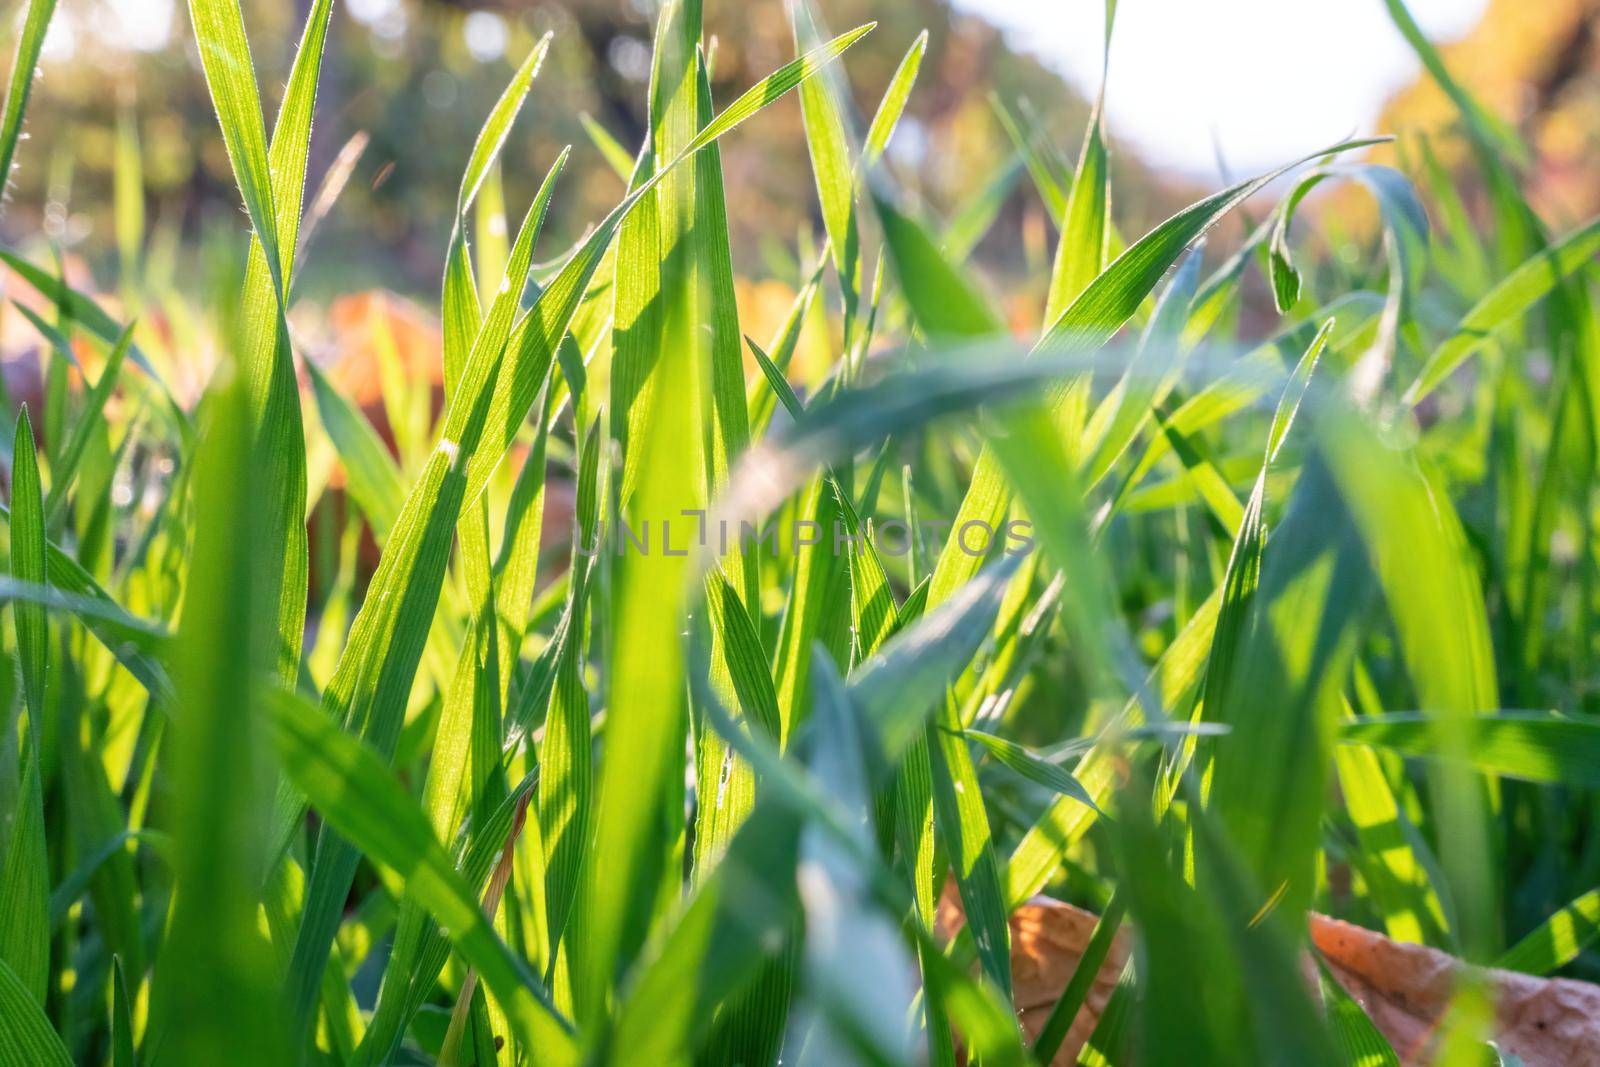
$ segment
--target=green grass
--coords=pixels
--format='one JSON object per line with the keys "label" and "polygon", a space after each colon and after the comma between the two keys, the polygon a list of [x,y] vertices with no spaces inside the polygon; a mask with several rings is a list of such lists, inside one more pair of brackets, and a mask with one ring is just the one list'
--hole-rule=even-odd
{"label": "green grass", "polygon": [[[1493,240],[1479,239],[1425,141],[1407,140],[1417,174],[1359,160],[1374,141],[1344,143],[1212,194],[1141,235],[1118,216],[1099,105],[1073,164],[1024,105],[995,102],[1018,153],[944,221],[907,193],[890,149],[929,43],[917,37],[887,85],[851,87],[848,51],[872,26],[834,37],[807,3],[792,5],[797,58],[722,107],[711,95],[699,0],[669,0],[659,10],[645,144],[632,151],[590,118],[591,147],[627,178],[627,196],[567,250],[540,241],[547,213],[564,209],[563,153],[542,177],[500,167],[551,40],[540,40],[517,70],[468,154],[441,280],[443,412],[430,424],[426,383],[382,375],[395,452],[290,329],[309,148],[331,3],[314,2],[275,120],[267,128],[237,0],[189,0],[218,129],[250,224],[237,297],[206,308],[150,278],[124,277],[129,302],[194,323],[220,356],[197,405],[175,399],[192,346],[68,287],[40,241],[1,251],[43,342],[45,411],[12,410],[0,745],[0,1065],[953,1063],[1049,1060],[1089,988],[1082,969],[1031,1047],[1011,1012],[1008,909],[1042,891],[1106,912],[1090,953],[1102,959],[1121,916],[1139,948],[1081,1063],[1397,1063],[1359,1005],[1331,983],[1314,999],[1299,962],[1311,908],[1525,973],[1595,976],[1600,700],[1596,699],[1595,453],[1600,439],[1600,323],[1591,304],[1600,222],[1554,233],[1518,193],[1513,134],[1472,100],[1394,0],[1393,19],[1459,108]],[[822,232],[803,248],[795,308],[776,337],[749,339],[741,327],[718,142],[772,104],[801,110]],[[1005,282],[1037,315],[1015,330],[969,253],[1021,175],[1059,226],[1049,270]],[[1333,256],[1305,252],[1304,196],[1338,182],[1374,197],[1378,232]],[[0,162],[15,156],[29,82],[53,3],[30,0],[0,127]],[[137,139],[119,135],[117,261],[135,274],[145,242]],[[1454,1063],[1492,1056],[1482,999],[1466,987],[1443,1040]],[[803,325],[826,319],[834,361],[805,380],[792,365]],[[542,519],[556,480],[576,490],[573,541],[548,544]],[[1280,319],[1265,339],[1242,332],[1240,308],[1270,290]],[[933,917],[948,882],[969,920],[947,944]],[[382,550],[369,575],[357,547],[364,527]],[[781,531],[772,541],[741,543],[742,522]],[[1217,229],[1245,208],[1259,224]]]}

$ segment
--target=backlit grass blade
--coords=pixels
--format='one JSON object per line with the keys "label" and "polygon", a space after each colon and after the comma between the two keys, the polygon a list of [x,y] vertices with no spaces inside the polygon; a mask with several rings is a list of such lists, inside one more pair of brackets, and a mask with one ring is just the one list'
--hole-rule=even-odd
{"label": "backlit grass blade", "polygon": [[322,425],[338,452],[346,474],[348,490],[380,540],[387,536],[404,497],[404,484],[394,459],[367,418],[346,399],[315,361],[307,360],[305,364]]}
{"label": "backlit grass blade", "polygon": [[[620,222],[648,190],[635,191],[596,228],[513,329],[505,348],[509,362],[502,370],[511,379],[494,388],[501,347],[482,337],[463,371],[462,386],[447,408],[441,440],[420,480],[410,489],[361,613],[368,616],[381,601],[387,611],[398,604],[432,537],[444,538],[452,529],[462,501],[477,496],[526,414],[588,284]],[[759,85],[721,115],[716,135],[731,129],[861,36],[861,31],[837,40],[804,61],[791,64]],[[346,657],[353,664],[389,640],[379,636],[375,617],[363,625],[359,616]],[[424,578],[417,587],[422,598],[414,607],[419,619],[429,617],[441,578]],[[451,486],[452,471],[465,468],[467,484],[459,490]],[[384,631],[408,634],[417,622]],[[479,454],[479,433],[487,437],[491,445]],[[716,139],[700,133],[695,148]],[[400,666],[400,674],[408,680],[413,669]],[[508,269],[508,280],[519,276],[515,269]]]}
{"label": "backlit grass blade", "polygon": [[1383,140],[1346,140],[1214,194],[1177,213],[1128,248],[1099,275],[1051,322],[1034,350],[1040,352],[1077,349],[1101,343],[1127,321],[1182,251],[1212,228],[1218,221],[1273,181],[1312,159],[1355,151]]}
{"label": "backlit grass blade", "polygon": [[[1275,179],[1314,156],[1307,157],[1219,192],[1172,216],[1134,244],[1095,278],[1050,325],[1033,349],[1034,354],[1090,352],[1111,338],[1131,316],[1185,249],[1235,208]],[[1010,499],[996,460],[987,448],[980,458],[952,528],[956,531],[973,520],[998,529]],[[929,601],[936,604],[975,572],[975,561],[959,548],[954,531],[938,559]],[[1351,141],[1330,147],[1317,155],[1348,151],[1367,146],[1371,141]],[[1069,388],[1058,383],[1050,392],[1053,409],[1066,401]]]}
{"label": "backlit grass blade", "polygon": [[258,456],[264,519],[286,546],[279,562],[276,620],[279,642],[274,654],[278,676],[290,685],[297,674],[304,626],[308,565],[305,535],[305,447],[285,314],[297,244],[314,103],[332,0],[322,0],[311,8],[268,149],[253,65],[237,0],[192,0],[190,12],[211,96],[239,190],[254,230],[238,321],[239,371],[248,383],[252,432]]}
{"label": "backlit grass blade", "polygon": [[1061,313],[1105,267],[1109,257],[1111,233],[1111,199],[1109,157],[1103,122],[1105,83],[1109,67],[1109,52],[1114,22],[1114,7],[1108,6],[1105,15],[1104,38],[1104,65],[1100,90],[1092,108],[1088,127],[1060,220],[1060,236],[1050,282],[1044,321],[1052,324]]}
{"label": "backlit grass blade", "polygon": [[442,295],[443,369],[447,395],[453,392],[479,326],[481,310],[467,245],[466,216],[500,153],[546,55],[551,38],[548,33],[538,41],[513,76],[487,118],[476,139],[458,191],[453,226],[447,253]]}
{"label": "backlit grass blade", "polygon": [[580,1062],[569,1025],[554,1012],[543,986],[507,948],[493,930],[476,899],[429,828],[425,816],[384,765],[381,757],[343,732],[318,709],[289,694],[277,694],[271,701],[273,733],[287,773],[312,804],[372,859],[394,870],[403,879],[407,892],[428,908],[507,1010],[518,1040],[554,1066]]}
{"label": "backlit grass blade", "polygon": [[28,5],[19,30],[3,110],[0,114],[0,180],[9,186],[18,142],[21,138],[27,105],[49,24],[56,8],[56,0],[28,0]]}
{"label": "backlit grass blade", "polygon": [[[1465,749],[1460,755],[1475,770],[1543,784],[1594,787],[1600,784],[1600,724],[1541,713],[1508,711],[1462,719]],[[1342,726],[1340,736],[1344,742],[1374,745],[1409,755],[1451,759],[1440,751],[1438,738],[1429,716],[1415,713],[1398,713],[1352,720]]]}
{"label": "backlit grass blade", "polygon": [[568,924],[583,875],[583,852],[593,821],[593,745],[590,698],[584,680],[591,587],[591,562],[583,556],[600,538],[600,506],[605,486],[601,482],[602,427],[598,418],[584,443],[581,455],[575,511],[576,527],[566,611],[556,635],[552,636],[553,673],[544,720],[544,736],[538,750],[541,771],[538,799],[538,815],[545,866],[545,905],[552,957],[565,951],[568,969],[582,948],[581,937],[568,937]]}
{"label": "backlit grass blade", "polygon": [[1181,330],[1195,296],[1201,257],[1194,253],[1181,266],[1159,301],[1129,367],[1090,419],[1085,433],[1084,450],[1088,454],[1087,486],[1096,485],[1123,454],[1172,385],[1171,377],[1183,353]]}
{"label": "backlit grass blade", "polygon": [[687,155],[715,141],[812,76],[875,28],[877,22],[869,22],[817,46],[779,69],[747,90],[700,130],[683,151]]}
{"label": "backlit grass blade", "polygon": [[928,43],[928,32],[924,29],[913,42],[893,74],[866,133],[862,154],[857,167],[866,172],[881,158],[902,117],[912,89],[916,81]]}
{"label": "backlit grass blade", "polygon": [[463,174],[457,201],[457,214],[464,214],[475,198],[500,152],[548,51],[551,35],[545,34],[535,44],[516,71],[489,114],[476,139]]}
{"label": "backlit grass blade", "polygon": [[1002,327],[1002,321],[968,276],[951,264],[922,224],[893,203],[889,195],[873,184],[872,195],[896,276],[919,326],[932,338],[973,337],[998,334]]}
{"label": "backlit grass blade", "polygon": [[[804,81],[799,90],[806,141],[825,230],[842,297],[846,349],[853,343],[861,294],[860,237],[855,208],[855,176],[841,88],[826,75]],[[790,4],[792,28],[797,45],[804,50],[819,43],[814,9],[806,2]]]}
{"label": "backlit grass blade", "polygon": [[264,120],[254,70],[238,0],[191,0],[189,7],[202,64],[236,182],[256,238],[261,242],[274,288],[280,297],[285,291],[278,245],[278,217],[275,207]]}
{"label": "backlit grass blade", "polygon": [[[89,296],[69,286],[58,276],[40,268],[10,249],[0,247],[0,260],[50,302],[63,309],[72,320],[87,329],[105,345],[116,345],[125,328],[113,319]],[[128,358],[145,373],[157,387],[164,402],[164,413],[186,438],[193,431],[190,417],[173,395],[164,378],[137,344],[130,343]]]}
{"label": "backlit grass blade", "polygon": [[[634,181],[655,171],[656,186],[619,240],[616,281],[619,365],[613,380],[612,419],[627,418],[620,440],[624,464],[613,520],[636,530],[656,526],[657,551],[624,552],[614,561],[606,658],[612,665],[606,692],[608,742],[597,788],[594,843],[583,891],[590,933],[575,986],[582,1008],[596,1012],[658,919],[686,842],[684,764],[689,720],[683,691],[682,620],[689,572],[684,554],[699,533],[692,514],[705,507],[710,420],[702,412],[710,370],[699,290],[701,268],[695,209],[698,186],[696,169],[663,173],[659,168],[691,142],[700,123],[698,72],[701,12],[698,0],[662,4],[657,22],[649,99],[651,143]],[[623,295],[644,314],[631,323],[623,319]]]}
{"label": "backlit grass blade", "polygon": [[[663,177],[699,150],[719,139],[825,66],[872,29],[875,24],[869,24],[835,38],[776,71],[744,93],[701,129],[678,155],[663,165],[657,161],[631,192],[594,230],[541,294],[534,307],[521,320],[510,348],[511,362],[505,369],[508,385],[494,391],[487,420],[486,438],[500,446],[472,459],[468,497],[475,497],[500,459],[500,448],[508,445],[539,388],[540,364],[547,365],[610,241],[637,205],[647,200]],[[631,485],[624,476],[623,494],[627,497]]]}
{"label": "backlit grass blade", "polygon": [[[1174,707],[1203,678],[1211,693],[1207,703],[1214,707],[1226,682],[1235,642],[1233,635],[1243,624],[1241,617],[1258,582],[1263,532],[1258,521],[1266,471],[1291,427],[1329,333],[1325,327],[1307,347],[1277,404],[1262,469],[1251,502],[1227,528],[1236,541],[1221,587],[1200,606],[1148,676],[1138,683],[1114,724],[1078,766],[1075,777],[1099,802],[1108,796],[1114,780],[1110,766],[1116,761],[1117,730],[1137,724],[1148,711],[1140,704],[1146,693],[1155,698],[1160,708]],[[1042,888],[1071,843],[1084,833],[1097,813],[1066,799],[1056,801],[1028,830],[1012,854],[1008,869],[1008,899],[1016,905]],[[1050,500],[1042,486],[1035,489],[1036,498]],[[1221,487],[1236,510],[1238,505],[1225,486]],[[1027,468],[1015,461],[1013,467],[1026,473]],[[1043,514],[1056,514],[1053,504]]]}
{"label": "backlit grass blade", "polygon": [[1434,884],[1435,864],[1410,821],[1377,753],[1366,745],[1340,744],[1334,752],[1334,764],[1345,809],[1365,850],[1360,862],[1372,907],[1380,913],[1390,937],[1424,943],[1453,944],[1451,925]]}
{"label": "backlit grass blade", "polygon": [[778,700],[756,626],[725,577],[714,573],[707,578],[707,608],[712,629],[722,631],[731,678],[744,719],[774,739],[779,736],[779,717]]}
{"label": "backlit grass blade", "polygon": [[[1244,604],[1227,676],[1214,688],[1208,678],[1206,715],[1233,728],[1229,744],[1218,746],[1212,766],[1212,805],[1256,883],[1267,893],[1281,885],[1288,887],[1280,909],[1295,916],[1308,905],[1321,804],[1321,778],[1331,747],[1327,739],[1342,708],[1339,691],[1328,679],[1350,668],[1357,612],[1365,610],[1373,591],[1348,512],[1323,469],[1313,467],[1302,474],[1282,520],[1261,554],[1259,584]],[[1284,696],[1270,708],[1256,695],[1273,687]]]}
{"label": "backlit grass blade", "polygon": [[934,823],[949,859],[967,917],[967,922],[986,978],[1009,999],[1011,995],[1010,934],[1003,892],[1002,873],[996,856],[991,825],[970,755],[959,733],[959,722],[953,698],[949,698],[928,731],[927,746],[931,773]]}
{"label": "backlit grass blade", "polygon": [[[1479,576],[1470,564],[1465,533],[1450,501],[1441,497],[1428,466],[1401,457],[1352,417],[1325,423],[1335,436],[1319,435],[1363,537],[1396,628],[1401,656],[1421,702],[1432,714],[1440,761],[1432,770],[1431,783],[1440,822],[1441,859],[1458,912],[1463,949],[1469,954],[1487,952],[1491,904],[1481,865],[1468,857],[1483,855],[1483,815],[1475,786],[1465,766],[1473,739],[1472,719],[1493,708],[1497,693],[1495,669]],[[1436,626],[1441,611],[1455,622],[1448,628]]]}
{"label": "backlit grass blade", "polygon": [[45,505],[47,527],[57,528],[62,517],[67,493],[72,484],[92,432],[104,419],[105,406],[118,381],[121,368],[131,343],[133,328],[131,323],[113,346],[97,380],[85,400],[84,406],[60,455],[58,465],[52,472],[52,483]]}
{"label": "backlit grass blade", "polygon": [[1540,251],[1503,278],[1473,306],[1448,337],[1433,351],[1416,380],[1405,393],[1405,402],[1416,404],[1429,394],[1457,368],[1501,331],[1512,324],[1570,275],[1593,261],[1600,248],[1600,217],[1577,229],[1557,243]]}
{"label": "backlit grass blade", "polygon": [[[654,906],[655,893],[677,834],[670,798],[682,787],[670,779],[680,761],[685,722],[678,694],[682,691],[681,622],[688,568],[664,550],[651,556],[623,554],[616,569],[612,598],[607,705],[609,742],[598,788],[596,833],[588,876],[590,925],[580,1004],[597,1005],[642,940]],[[650,373],[652,398],[645,411],[628,413],[627,465],[620,496],[632,527],[652,519],[661,538],[675,528],[679,543],[687,547],[693,520],[677,521],[684,508],[694,508],[703,483],[695,470],[684,471],[683,444],[701,439],[690,401],[699,394],[699,380],[688,360],[692,352],[668,348]],[[699,149],[820,68],[868,31],[864,26],[808,53],[739,98],[691,139],[678,158]],[[658,46],[658,78],[682,77],[672,72],[694,69],[683,24],[698,26],[698,11],[669,8],[663,10]],[[680,315],[685,294],[662,288],[668,316]],[[660,170],[630,195],[630,204],[654,187],[666,170]],[[671,285],[675,273],[663,259],[660,286]],[[672,187],[662,187],[659,199],[670,206]],[[657,254],[674,256],[671,245]],[[687,82],[692,104],[694,82]]]}
{"label": "backlit grass blade", "polygon": [[[711,401],[702,414],[706,459],[706,498],[711,500],[725,490],[732,465],[749,445],[750,431],[733,266],[720,148],[714,144],[701,151],[695,158],[694,238],[698,265],[697,285],[703,290],[701,315],[709,329],[708,360]],[[749,605],[759,602],[759,577],[756,556],[747,555],[735,540],[723,557],[723,566],[738,593]],[[713,112],[709,80],[703,62],[696,66],[697,122],[710,122]],[[806,81],[806,88],[817,83],[817,78]]]}
{"label": "backlit grass blade", "polygon": [[10,968],[17,982],[37,1006],[47,1003],[52,925],[49,910],[50,880],[40,766],[40,731],[34,724],[39,719],[31,715],[17,750],[17,790],[14,809],[7,813],[9,824],[4,853],[0,855],[0,891],[8,905],[0,918],[0,962]]}
{"label": "backlit grass blade", "polygon": [[[450,404],[441,441],[404,504],[323,701],[332,718],[388,758],[394,753],[410,688],[442,586],[444,567],[466,489],[461,449],[474,450],[488,400],[482,394],[507,344],[521,293],[515,280],[525,278],[553,184],[554,172],[530,206],[519,229],[504,283],[479,328],[462,386],[478,402],[477,412],[464,417],[457,402]],[[306,1037],[321,971],[359,856],[351,844],[325,832],[308,876],[307,901],[292,963],[291,1004],[296,1035]],[[478,561],[484,572],[488,568],[486,549]],[[280,826],[289,826],[289,807]]]}
{"label": "backlit grass blade", "polygon": [[1495,967],[1540,976],[1549,975],[1575,958],[1600,935],[1600,890],[1591,890],[1567,904],[1510,948],[1495,961]]}
{"label": "backlit grass blade", "polygon": [[196,512],[203,517],[188,578],[175,674],[178,695],[170,754],[175,802],[169,819],[174,845],[174,905],[152,992],[152,1023],[165,1058],[194,1066],[224,1059],[264,1064],[279,1063],[285,1054],[277,988],[267,945],[256,923],[257,898],[268,868],[261,849],[272,764],[262,757],[259,696],[269,663],[260,655],[273,641],[272,617],[259,609],[275,599],[256,499],[242,473],[253,460],[244,383],[233,377],[208,396],[196,486]]}

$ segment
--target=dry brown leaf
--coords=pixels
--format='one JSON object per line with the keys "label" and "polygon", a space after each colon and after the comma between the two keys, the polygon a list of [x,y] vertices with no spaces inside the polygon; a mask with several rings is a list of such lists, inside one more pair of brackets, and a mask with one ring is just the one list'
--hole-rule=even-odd
{"label": "dry brown leaf", "polygon": [[[1361,1005],[1407,1064],[1428,1062],[1434,1034],[1465,964],[1448,954],[1422,945],[1400,943],[1356,925],[1313,914],[1310,925],[1312,942],[1327,961],[1337,980]],[[1600,987],[1574,980],[1541,978],[1489,968],[1481,972],[1490,984],[1496,1003],[1496,1042],[1501,1051],[1519,1056],[1527,1067],[1600,1067]]]}
{"label": "dry brown leaf", "polygon": [[[1045,896],[1034,896],[1010,915],[1011,955],[1014,1001],[1021,1027],[1030,1042],[1038,1035],[1055,1003],[1073,975],[1098,920],[1093,913]],[[1050,1067],[1075,1064],[1079,1052],[1091,1034],[1115,988],[1129,952],[1128,937],[1126,930],[1118,932],[1081,1008]],[[939,925],[948,937],[959,931],[965,919],[958,896],[951,884],[940,900]]]}
{"label": "dry brown leaf", "polygon": [[[1429,1063],[1435,1033],[1465,964],[1448,954],[1425,946],[1395,942],[1379,933],[1313,913],[1309,924],[1312,942],[1342,986],[1354,997],[1408,1065]],[[1489,968],[1481,972],[1488,980],[1496,1002],[1496,1043],[1502,1052],[1517,1055],[1527,1067],[1600,1067],[1600,986],[1566,979],[1546,979]],[[1044,896],[1035,896],[1010,916],[1013,984],[1019,1019],[1030,1041],[1036,1035],[1076,968],[1098,919],[1093,913]],[[1128,955],[1127,930],[1120,932],[1051,1067],[1073,1064],[1109,1000]],[[946,936],[953,936],[965,922],[960,901],[951,885],[940,900],[939,925]]]}

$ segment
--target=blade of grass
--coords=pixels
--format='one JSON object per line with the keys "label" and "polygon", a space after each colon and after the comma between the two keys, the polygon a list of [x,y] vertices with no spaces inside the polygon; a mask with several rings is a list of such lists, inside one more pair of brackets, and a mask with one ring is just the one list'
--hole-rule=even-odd
{"label": "blade of grass", "polygon": [[1522,938],[1495,961],[1495,967],[1539,976],[1549,975],[1574,959],[1600,935],[1600,890],[1591,890],[1567,904]]}
{"label": "blade of grass", "polygon": [[426,906],[489,988],[506,1007],[519,1041],[555,1065],[579,1063],[578,1049],[568,1023],[555,1013],[544,987],[507,948],[493,930],[476,897],[433,834],[416,803],[388,771],[381,756],[341,731],[321,711],[290,694],[278,693],[271,700],[274,740],[289,776],[314,806],[373,859],[400,874],[408,893]]}
{"label": "blade of grass", "polygon": [[56,7],[56,0],[30,0],[18,33],[3,111],[0,115],[0,180],[10,185],[17,145],[20,140],[32,84],[38,73],[38,65],[49,25]]}
{"label": "blade of grass", "polygon": [[73,1062],[59,1036],[52,1028],[44,1012],[11,968],[0,959],[0,1067],[71,1067]]}

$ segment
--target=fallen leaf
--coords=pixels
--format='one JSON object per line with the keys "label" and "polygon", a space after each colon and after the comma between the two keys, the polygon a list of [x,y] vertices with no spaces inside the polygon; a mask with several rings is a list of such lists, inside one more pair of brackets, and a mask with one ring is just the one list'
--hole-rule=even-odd
{"label": "fallen leaf", "polygon": [[[1310,940],[1340,984],[1362,1007],[1407,1065],[1429,1064],[1438,1027],[1466,964],[1449,954],[1421,945],[1397,942],[1365,928],[1314,913],[1310,916]],[[1600,1067],[1600,986],[1568,979],[1548,979],[1494,969],[1480,969],[1496,1003],[1495,1042],[1502,1053],[1518,1057],[1526,1067]],[[1014,911],[1010,919],[1013,984],[1019,1021],[1030,1040],[1036,1036],[1073,974],[1098,920],[1092,912],[1038,895]],[[1105,1008],[1129,954],[1128,930],[1120,931],[1051,1067],[1072,1065]],[[950,885],[940,900],[939,927],[944,936],[953,937],[965,922],[960,900]]]}
{"label": "fallen leaf", "polygon": [[[1465,964],[1447,953],[1421,945],[1397,942],[1367,929],[1313,913],[1310,922],[1311,939],[1339,982],[1361,1005],[1407,1064],[1429,1063],[1433,1039]],[[1548,979],[1494,969],[1479,972],[1487,980],[1496,1004],[1496,1046],[1504,1053],[1518,1056],[1527,1067],[1600,1067],[1600,986],[1568,979]]]}

